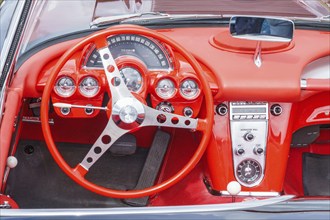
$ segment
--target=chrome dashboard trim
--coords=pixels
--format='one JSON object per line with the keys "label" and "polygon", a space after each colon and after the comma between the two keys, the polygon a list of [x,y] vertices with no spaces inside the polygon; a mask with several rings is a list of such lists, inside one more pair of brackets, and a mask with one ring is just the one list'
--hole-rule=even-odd
{"label": "chrome dashboard trim", "polygon": [[261,56],[262,52],[261,45],[261,41],[259,41],[258,40],[257,45],[254,55],[254,62],[255,64],[259,69],[262,65],[262,58]]}
{"label": "chrome dashboard trim", "polygon": [[329,60],[330,62],[330,56],[328,55],[315,60],[306,65],[302,72],[301,77],[302,81],[304,79],[330,79],[330,65]]}
{"label": "chrome dashboard trim", "polygon": [[[172,68],[166,68],[162,69],[152,68],[148,68],[149,71],[156,72],[164,72],[169,73],[175,69]],[[104,70],[103,67],[88,67],[85,65],[81,67],[83,68],[81,69],[88,70]],[[117,57],[115,60],[118,59]]]}
{"label": "chrome dashboard trim", "polygon": [[307,80],[305,79],[301,79],[300,84],[301,89],[304,90],[307,88]]}
{"label": "chrome dashboard trim", "polygon": [[[242,191],[237,195],[235,196],[248,196],[265,197],[272,197],[279,196],[282,195],[278,192],[266,192],[260,191],[256,192],[248,191]],[[230,196],[231,196],[229,192],[227,191],[220,191],[221,195]]]}

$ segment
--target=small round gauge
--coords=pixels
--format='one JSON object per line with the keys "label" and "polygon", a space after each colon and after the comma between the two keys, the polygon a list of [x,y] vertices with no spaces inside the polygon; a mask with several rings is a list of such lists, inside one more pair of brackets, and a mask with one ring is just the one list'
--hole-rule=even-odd
{"label": "small round gauge", "polygon": [[99,92],[100,88],[98,81],[93,77],[87,76],[89,77],[84,78],[81,82],[79,86],[79,90],[81,94],[87,97],[93,97]]}
{"label": "small round gauge", "polygon": [[56,83],[54,89],[57,94],[63,97],[69,97],[75,92],[76,86],[74,80],[70,77],[67,76],[63,76],[59,78]]}
{"label": "small round gauge", "polygon": [[158,95],[160,97],[164,99],[168,99],[174,96],[176,90],[175,87],[174,82],[170,79],[164,78],[166,79],[161,79],[158,83],[156,88],[156,92]]}
{"label": "small round gauge", "polygon": [[120,70],[120,74],[121,74],[124,81],[129,90],[135,92],[139,92],[140,88],[141,89],[143,82],[143,81],[142,77],[140,73],[137,69],[130,67],[125,67]]}
{"label": "small round gauge", "polygon": [[181,95],[185,98],[190,99],[196,98],[199,94],[200,93],[200,89],[199,89],[198,85],[195,80],[191,79],[187,79],[183,81],[180,86],[180,91]]}
{"label": "small round gauge", "polygon": [[237,167],[236,172],[238,179],[242,182],[249,185],[254,183],[258,180],[260,179],[262,171],[260,164],[256,161],[251,159],[249,159],[242,161]]}

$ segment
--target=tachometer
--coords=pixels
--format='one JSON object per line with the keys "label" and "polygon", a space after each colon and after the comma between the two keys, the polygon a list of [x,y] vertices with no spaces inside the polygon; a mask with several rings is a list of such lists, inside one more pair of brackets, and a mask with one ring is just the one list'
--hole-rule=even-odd
{"label": "tachometer", "polygon": [[137,92],[141,89],[143,81],[142,77],[140,73],[137,69],[130,67],[125,67],[120,70],[120,73],[122,76],[126,85],[130,91]]}
{"label": "tachometer", "polygon": [[[135,57],[139,59],[145,63],[148,69],[170,69],[170,63],[168,57],[166,53],[157,43],[150,39],[143,36],[137,35],[128,35],[124,34],[122,35],[117,35],[110,37],[107,39],[109,46],[109,48],[114,58],[115,59],[121,56],[131,56]],[[98,52],[95,48],[90,55],[85,63],[85,66],[91,68],[102,68],[102,62]]]}

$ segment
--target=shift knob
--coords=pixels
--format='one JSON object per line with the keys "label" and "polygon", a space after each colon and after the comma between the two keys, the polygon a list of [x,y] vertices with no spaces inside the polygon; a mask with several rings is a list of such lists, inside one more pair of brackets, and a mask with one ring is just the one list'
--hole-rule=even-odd
{"label": "shift knob", "polygon": [[234,196],[240,193],[241,191],[241,185],[236,181],[230,181],[232,182],[228,183],[227,187],[227,191],[228,191],[230,195]]}
{"label": "shift knob", "polygon": [[10,155],[7,159],[7,166],[10,168],[15,168],[17,166],[18,162],[16,158],[17,157],[11,156]]}

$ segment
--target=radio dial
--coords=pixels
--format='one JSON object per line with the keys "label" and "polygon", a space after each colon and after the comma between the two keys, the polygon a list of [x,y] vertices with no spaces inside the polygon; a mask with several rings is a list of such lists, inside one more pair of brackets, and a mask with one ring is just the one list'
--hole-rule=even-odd
{"label": "radio dial", "polygon": [[252,133],[248,133],[244,134],[243,138],[244,138],[245,141],[253,141],[255,137]]}

